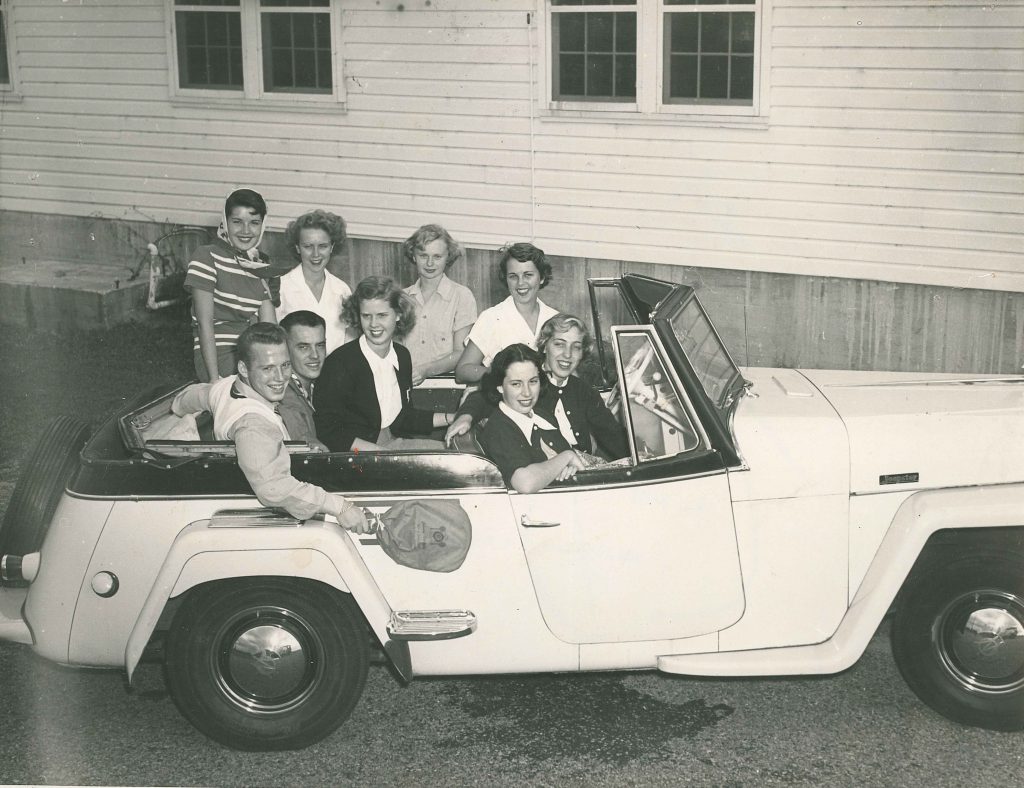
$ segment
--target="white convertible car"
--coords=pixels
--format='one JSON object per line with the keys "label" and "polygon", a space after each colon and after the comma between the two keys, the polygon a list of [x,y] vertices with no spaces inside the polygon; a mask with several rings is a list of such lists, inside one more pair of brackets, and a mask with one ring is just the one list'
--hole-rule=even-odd
{"label": "white convertible car", "polygon": [[0,531],[0,635],[60,664],[135,670],[145,652],[162,656],[169,692],[184,716],[214,740],[243,749],[296,748],[318,741],[344,722],[361,695],[371,650],[380,648],[405,680],[418,676],[646,669],[697,676],[766,676],[837,673],[854,664],[889,611],[895,659],[907,682],[926,704],[960,723],[1010,731],[1024,727],[1024,378],[737,368],[691,288],[630,275],[590,282],[598,357],[609,401],[629,431],[630,457],[596,466],[534,494],[515,494],[472,440],[451,451],[316,454],[294,445],[293,472],[379,513],[411,499],[443,500],[462,508],[472,525],[472,541],[461,567],[442,573],[410,568],[391,559],[377,537],[353,535],[327,519],[300,521],[259,506],[226,443],[176,439],[169,391],[141,396],[92,435],[70,418],[56,421],[27,462]]}

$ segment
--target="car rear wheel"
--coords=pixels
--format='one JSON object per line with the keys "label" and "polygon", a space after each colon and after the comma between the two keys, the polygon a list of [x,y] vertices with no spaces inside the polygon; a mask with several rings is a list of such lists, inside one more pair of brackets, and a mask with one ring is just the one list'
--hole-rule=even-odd
{"label": "car rear wheel", "polygon": [[969,725],[1004,731],[1024,730],[1024,554],[1011,551],[987,551],[965,555],[963,550],[949,553],[946,560],[929,562],[904,591],[892,627],[893,653],[899,669],[912,690],[928,705],[950,719]]}
{"label": "car rear wheel", "polygon": [[321,584],[287,578],[260,578],[216,582],[192,592],[176,613],[166,641],[164,672],[170,695],[184,716],[205,735],[230,747],[243,750],[277,750],[301,748],[323,739],[348,718],[360,696],[366,679],[369,647],[368,633],[351,597]]}
{"label": "car rear wheel", "polygon": [[11,497],[0,528],[0,555],[23,555],[39,550],[61,497],[79,463],[79,455],[88,438],[89,430],[87,425],[73,418],[63,416],[54,420],[40,436],[24,463],[22,472]]}

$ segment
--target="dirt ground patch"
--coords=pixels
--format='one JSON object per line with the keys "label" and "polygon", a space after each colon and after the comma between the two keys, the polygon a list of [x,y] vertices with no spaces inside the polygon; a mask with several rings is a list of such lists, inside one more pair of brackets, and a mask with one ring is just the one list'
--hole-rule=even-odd
{"label": "dirt ground patch", "polygon": [[125,324],[112,329],[66,334],[48,334],[5,325],[0,333],[0,502],[0,511],[4,510],[17,478],[21,462],[47,424],[58,415],[71,415],[95,426],[131,396],[146,388],[168,382],[183,382],[193,378],[190,328],[186,308],[178,307],[149,316],[145,322]]}

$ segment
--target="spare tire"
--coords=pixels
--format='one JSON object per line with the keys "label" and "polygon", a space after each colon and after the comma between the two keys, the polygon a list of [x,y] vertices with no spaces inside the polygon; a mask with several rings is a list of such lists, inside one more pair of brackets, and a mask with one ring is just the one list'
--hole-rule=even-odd
{"label": "spare tire", "polygon": [[0,555],[23,555],[40,550],[41,546],[60,498],[79,464],[79,455],[89,436],[89,427],[77,419],[63,416],[53,421],[45,430],[24,462],[21,474],[11,497],[0,528]]}

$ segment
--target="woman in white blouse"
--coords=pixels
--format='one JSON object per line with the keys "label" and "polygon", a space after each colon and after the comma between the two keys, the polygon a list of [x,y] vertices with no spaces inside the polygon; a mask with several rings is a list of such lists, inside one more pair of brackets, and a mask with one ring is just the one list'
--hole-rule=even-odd
{"label": "woman in white blouse", "polygon": [[350,286],[327,270],[327,265],[335,248],[341,249],[346,239],[346,227],[343,219],[332,213],[319,209],[301,215],[287,226],[286,241],[300,262],[296,267],[281,277],[280,297],[281,303],[276,312],[278,321],[291,312],[307,309],[318,314],[326,321],[327,353],[331,352],[350,338],[346,324],[341,320],[342,304],[351,294]]}

